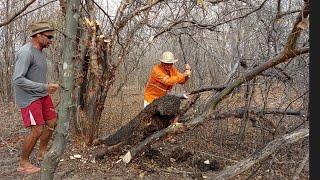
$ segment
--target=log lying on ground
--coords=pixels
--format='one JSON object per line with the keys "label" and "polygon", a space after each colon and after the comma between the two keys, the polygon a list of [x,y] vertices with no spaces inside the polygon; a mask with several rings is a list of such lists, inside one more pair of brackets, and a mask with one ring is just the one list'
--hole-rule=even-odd
{"label": "log lying on ground", "polygon": [[142,136],[147,136],[170,125],[170,120],[177,116],[180,116],[186,113],[187,111],[195,102],[201,95],[190,96],[192,97],[186,101],[184,106],[180,108],[182,100],[183,100],[181,96],[170,95],[166,95],[156,100],[145,108],[135,117],[129,122],[113,134],[109,136],[100,138],[94,140],[93,144],[96,145],[104,144],[108,146],[112,146],[117,144],[121,142],[125,144],[131,142],[130,144],[133,144],[133,139],[137,140],[143,138]]}
{"label": "log lying on ground", "polygon": [[[107,145],[107,147],[99,151],[95,156],[96,159],[102,159],[106,154],[115,149],[114,147],[119,147],[119,144],[124,145],[135,145],[153,133],[158,131],[167,127],[171,124],[170,120],[177,117],[180,117],[188,111],[194,104],[198,99],[200,95],[191,96],[191,98],[182,103],[180,97],[171,95],[167,95],[155,101],[149,105],[144,109],[134,118],[128,123],[122,127],[115,133],[107,137],[98,139],[94,141],[95,145],[103,144]],[[183,104],[181,107],[180,109],[180,104]]]}
{"label": "log lying on ground", "polygon": [[309,136],[309,129],[304,128],[296,131],[289,134],[286,134],[270,142],[260,150],[258,150],[251,155],[246,159],[239,162],[232,166],[228,167],[213,177],[209,178],[210,179],[229,179],[241,173],[250,168],[255,164],[264,160],[276,151],[281,147],[285,145],[293,143],[301,139],[305,138]]}
{"label": "log lying on ground", "polygon": [[[110,146],[118,144],[120,142],[127,141],[133,138],[139,138],[137,137],[133,137],[133,133],[137,136],[144,135],[141,131],[145,130],[150,124],[156,126],[163,126],[167,125],[168,126],[167,122],[178,114],[180,109],[180,106],[182,98],[174,95],[166,95],[154,101],[145,108],[136,116],[130,121],[113,134],[109,136],[96,139],[93,143],[95,145],[106,144],[104,145]],[[163,119],[162,124],[157,122],[160,120],[156,118],[160,116]]]}
{"label": "log lying on ground", "polygon": [[125,154],[122,158],[123,162],[128,163],[135,157],[142,152],[143,149],[148,145],[164,136],[168,134],[175,134],[180,132],[180,133],[188,129],[185,125],[184,123],[177,123],[179,124],[175,124],[171,125],[167,128],[161,130],[155,133],[148,137],[137,145],[137,146],[133,148]]}
{"label": "log lying on ground", "polygon": [[121,142],[117,144],[112,146],[108,146],[104,148],[100,148],[93,154],[95,154],[94,157],[96,160],[103,159],[105,155],[110,154],[113,152],[117,152],[118,150],[123,144],[122,142]]}

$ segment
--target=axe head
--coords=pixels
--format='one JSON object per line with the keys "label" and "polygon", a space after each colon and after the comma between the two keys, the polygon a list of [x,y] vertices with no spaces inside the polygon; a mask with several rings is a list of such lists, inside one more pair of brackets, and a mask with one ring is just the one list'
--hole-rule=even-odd
{"label": "axe head", "polygon": [[180,98],[181,99],[188,99],[187,93],[176,93],[171,91],[166,94],[168,95],[172,95]]}
{"label": "axe head", "polygon": [[184,93],[176,93],[178,94],[173,94],[176,96],[182,99],[188,99],[188,96]]}

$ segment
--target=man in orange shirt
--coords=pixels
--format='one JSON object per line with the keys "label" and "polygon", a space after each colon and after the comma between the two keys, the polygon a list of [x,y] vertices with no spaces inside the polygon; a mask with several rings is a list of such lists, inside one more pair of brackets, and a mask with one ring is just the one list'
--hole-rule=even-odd
{"label": "man in orange shirt", "polygon": [[185,64],[185,70],[183,73],[179,72],[173,64],[179,60],[175,59],[173,53],[167,51],[162,54],[162,58],[160,60],[161,63],[154,66],[152,69],[150,77],[146,85],[144,93],[144,107],[145,107],[153,101],[165,95],[172,89],[174,85],[179,84],[184,84],[189,78],[191,74],[191,69],[189,65],[190,64]]}

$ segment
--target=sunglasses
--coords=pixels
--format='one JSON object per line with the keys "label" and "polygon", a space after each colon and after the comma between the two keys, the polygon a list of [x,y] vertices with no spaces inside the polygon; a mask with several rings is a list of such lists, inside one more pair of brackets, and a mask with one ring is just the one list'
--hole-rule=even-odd
{"label": "sunglasses", "polygon": [[55,37],[53,35],[49,35],[41,34],[47,37],[49,39],[53,39]]}

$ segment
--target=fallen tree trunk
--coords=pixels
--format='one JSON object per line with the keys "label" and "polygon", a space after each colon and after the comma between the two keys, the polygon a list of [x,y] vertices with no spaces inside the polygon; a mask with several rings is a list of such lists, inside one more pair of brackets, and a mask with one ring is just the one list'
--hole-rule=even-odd
{"label": "fallen tree trunk", "polygon": [[131,145],[135,145],[150,135],[167,127],[172,123],[169,121],[175,118],[179,118],[189,110],[194,104],[201,95],[196,95],[191,97],[188,101],[184,102],[182,107],[180,109],[181,97],[176,96],[172,95],[168,95],[160,98],[149,105],[143,110],[134,118],[130,122],[123,126],[115,133],[109,136],[97,139],[94,141],[94,145],[98,145],[103,144],[108,145],[104,149],[99,151],[95,156],[96,159],[102,159],[104,156],[106,154],[115,149],[113,147],[119,147],[119,144],[124,145],[122,144]]}
{"label": "fallen tree trunk", "polygon": [[[133,137],[133,134],[141,136],[146,128],[153,123],[158,120],[156,117],[161,116],[165,119],[161,122],[167,121],[171,119],[178,114],[181,102],[181,98],[173,95],[168,95],[160,98],[156,100],[145,108],[136,116],[130,121],[113,134],[112,135],[100,138],[94,140],[93,145],[97,145],[104,144],[108,146],[114,145],[120,142],[127,141],[130,139],[136,138],[138,137]],[[158,126],[162,126],[159,123]]]}
{"label": "fallen tree trunk", "polygon": [[293,143],[301,139],[305,138],[309,136],[309,129],[304,128],[296,131],[289,134],[286,134],[281,137],[274,140],[269,143],[263,148],[260,150],[255,151],[255,152],[246,159],[241,161],[234,165],[226,168],[226,169],[222,171],[213,177],[209,178],[210,179],[229,179],[241,173],[250,168],[255,164],[264,160],[272,154],[281,147],[285,145]]}
{"label": "fallen tree trunk", "polygon": [[161,130],[155,133],[148,137],[140,143],[139,144],[139,145],[127,152],[122,158],[123,162],[128,163],[142,151],[146,146],[146,145],[150,144],[155,141],[168,134],[180,133],[187,129],[187,127],[182,123],[177,123],[179,124],[175,124],[171,125],[167,128]]}
{"label": "fallen tree trunk", "polygon": [[184,107],[180,108],[182,98],[178,96],[172,95],[166,95],[156,100],[145,108],[135,117],[128,123],[122,127],[112,135],[96,139],[93,144],[96,145],[104,144],[108,146],[112,146],[117,144],[121,142],[124,144],[136,144],[138,140],[142,140],[142,138],[146,137],[155,132],[169,126],[172,119],[176,117],[179,117],[186,113],[189,108],[193,105],[200,96],[198,95],[192,96],[190,100],[186,101]]}

